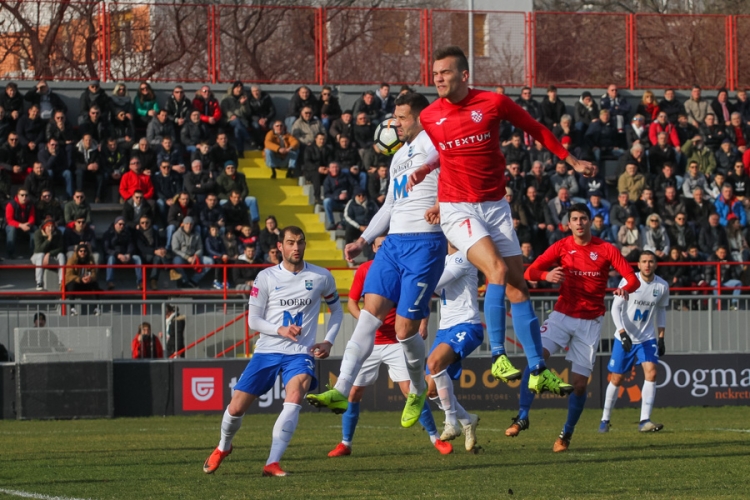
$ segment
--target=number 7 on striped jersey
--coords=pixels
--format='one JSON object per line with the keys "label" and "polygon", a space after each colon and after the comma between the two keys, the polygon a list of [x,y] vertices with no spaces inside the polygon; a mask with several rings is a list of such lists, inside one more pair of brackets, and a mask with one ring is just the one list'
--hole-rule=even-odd
{"label": "number 7 on striped jersey", "polygon": [[459,224],[459,227],[461,227],[465,225],[467,226],[468,236],[471,237],[472,235],[471,220],[468,218]]}

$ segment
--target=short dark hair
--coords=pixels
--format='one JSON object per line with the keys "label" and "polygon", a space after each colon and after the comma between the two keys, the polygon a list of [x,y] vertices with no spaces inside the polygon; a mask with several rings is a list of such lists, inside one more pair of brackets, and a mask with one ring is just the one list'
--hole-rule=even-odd
{"label": "short dark hair", "polygon": [[305,239],[305,235],[302,229],[297,226],[291,225],[283,228],[280,232],[279,238],[279,242],[283,242],[284,239],[288,233],[293,236],[302,236],[303,239]]}
{"label": "short dark hair", "polygon": [[639,259],[645,255],[646,255],[650,256],[654,258],[654,260],[658,260],[658,258],[654,252],[650,250],[645,250],[643,251],[642,251],[639,257]]}
{"label": "short dark hair", "polygon": [[455,57],[457,61],[457,68],[459,72],[468,71],[469,69],[468,61],[463,51],[460,47],[454,45],[452,46],[442,47],[436,50],[434,54],[434,61],[442,60],[448,57]]}
{"label": "short dark hair", "polygon": [[382,82],[380,85],[380,88],[386,87],[390,88],[390,84],[386,82]]}
{"label": "short dark hair", "polygon": [[590,220],[591,217],[591,212],[587,205],[583,203],[577,203],[570,206],[567,212],[569,216],[574,212],[585,213]]}
{"label": "short dark hair", "polygon": [[423,95],[415,92],[411,92],[400,95],[395,101],[395,106],[409,105],[412,116],[417,117],[425,108],[429,106],[429,100]]}

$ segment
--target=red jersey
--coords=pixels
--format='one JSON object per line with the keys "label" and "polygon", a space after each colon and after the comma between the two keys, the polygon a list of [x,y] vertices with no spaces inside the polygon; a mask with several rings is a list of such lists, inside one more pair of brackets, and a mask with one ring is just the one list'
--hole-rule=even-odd
{"label": "red jersey", "polygon": [[[376,332],[375,345],[379,345],[394,344],[398,342],[396,336],[395,328],[396,312],[395,307],[390,310],[381,326]],[[349,300],[359,301],[362,296],[362,292],[365,279],[373,261],[368,261],[359,266],[355,274],[352,285],[349,292]]]}
{"label": "red jersey", "polygon": [[628,282],[624,288],[629,294],[639,289],[640,283],[632,268],[617,248],[597,237],[593,237],[588,245],[577,245],[572,235],[557,242],[546,250],[525,272],[525,279],[532,281],[545,280],[548,270],[561,265],[565,273],[565,279],[561,285],[559,297],[553,309],[572,318],[595,319],[605,314],[604,297],[611,265]]}
{"label": "red jersey", "polygon": [[506,96],[470,88],[467,97],[455,105],[440,97],[420,113],[420,122],[440,155],[440,171],[438,187],[438,201],[443,202],[480,202],[501,200],[505,195],[505,159],[500,149],[499,131],[501,121],[506,120],[516,127],[530,134],[556,156],[564,160],[569,154],[551,132]]}

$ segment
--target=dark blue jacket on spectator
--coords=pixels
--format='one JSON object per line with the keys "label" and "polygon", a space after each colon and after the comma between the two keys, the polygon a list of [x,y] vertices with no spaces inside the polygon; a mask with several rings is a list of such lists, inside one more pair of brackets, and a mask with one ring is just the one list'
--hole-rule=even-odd
{"label": "dark blue jacket on spectator", "polygon": [[157,165],[160,165],[162,161],[169,161],[171,165],[178,165],[185,164],[181,153],[174,145],[170,151],[166,151],[160,144],[157,149],[156,159],[157,161]]}
{"label": "dark blue jacket on spectator", "polygon": [[17,123],[16,131],[18,135],[20,144],[26,147],[31,141],[38,145],[45,141],[46,123],[39,117],[32,121],[27,114],[20,117]]}
{"label": "dark blue jacket on spectator", "polygon": [[225,247],[221,236],[214,237],[209,235],[206,239],[204,243],[204,255],[212,258],[215,260],[220,260],[222,256],[228,254]]}
{"label": "dark blue jacket on spectator", "polygon": [[130,229],[126,225],[120,233],[117,233],[114,226],[114,223],[112,223],[102,237],[104,249],[107,256],[111,256],[119,254],[128,254],[133,255],[135,250],[135,240]]}
{"label": "dark blue jacket on spectator", "polygon": [[65,153],[59,148],[57,154],[53,156],[48,150],[47,148],[40,148],[38,155],[38,160],[42,163],[44,170],[51,170],[56,173],[59,173],[69,169]]}
{"label": "dark blue jacket on spectator", "polygon": [[602,97],[600,103],[600,109],[605,109],[610,111],[610,122],[616,125],[616,116],[623,116],[625,120],[623,124],[627,125],[627,118],[631,111],[631,106],[627,99],[622,96],[618,93],[614,99],[610,98],[608,94],[605,93]]}
{"label": "dark blue jacket on spectator", "polygon": [[[351,197],[352,191],[352,187],[349,181],[349,177],[339,173],[339,175],[335,177],[328,175],[324,181],[323,185],[325,198],[332,198],[339,201],[339,197],[342,191],[347,191],[347,200]],[[340,201],[346,201],[345,199]]]}
{"label": "dark blue jacket on spectator", "polygon": [[595,147],[606,149],[613,148],[618,146],[616,126],[611,123],[613,122],[604,123],[600,120],[592,123],[588,128],[585,134],[584,139],[588,147],[593,149]]}
{"label": "dark blue jacket on spectator", "polygon": [[164,200],[173,198],[182,191],[183,185],[183,177],[171,170],[168,175],[164,176],[161,171],[158,172],[152,176],[152,181],[157,198]]}
{"label": "dark blue jacket on spectator", "polygon": [[216,204],[216,206],[212,208],[204,205],[199,214],[200,224],[201,227],[208,228],[213,224],[218,225],[219,221],[224,219],[224,212],[219,204]]}

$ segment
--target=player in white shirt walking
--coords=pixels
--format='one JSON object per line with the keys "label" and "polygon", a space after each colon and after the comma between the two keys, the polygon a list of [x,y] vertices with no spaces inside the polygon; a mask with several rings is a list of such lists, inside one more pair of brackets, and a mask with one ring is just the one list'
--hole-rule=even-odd
{"label": "player in white shirt walking", "polygon": [[470,452],[476,445],[476,429],[479,419],[477,415],[468,413],[458,402],[453,391],[453,381],[459,378],[462,370],[461,361],[482,344],[484,337],[478,306],[478,278],[476,269],[463,254],[448,242],[448,254],[445,259],[445,268],[436,289],[441,301],[439,329],[427,360],[428,374],[428,394],[432,400],[439,399],[440,407],[445,412],[446,418],[444,430],[440,438],[443,441],[450,441],[460,436],[463,430],[465,437],[465,449]]}
{"label": "player in white shirt walking", "polygon": [[424,96],[410,92],[397,98],[395,116],[398,135],[405,143],[394,156],[391,166],[391,182],[384,204],[358,240],[346,246],[345,253],[350,262],[363,248],[390,227],[388,236],[374,260],[364,286],[365,301],[358,322],[344,353],[339,376],[334,389],[318,394],[311,394],[306,397],[310,404],[340,412],[346,409],[348,396],[362,366],[373,350],[375,334],[390,310],[395,306],[397,311],[395,330],[404,352],[411,388],[401,419],[402,427],[410,427],[418,421],[423,408],[426,395],[425,370],[426,351],[424,341],[418,333],[429,314],[430,300],[444,267],[443,259],[446,253],[446,240],[437,222],[437,171],[430,172],[422,183],[409,192],[406,188],[409,176],[423,164],[437,162],[438,155],[432,143],[423,130],[418,118],[420,112],[430,104]]}
{"label": "player in white shirt walking", "polygon": [[[314,358],[323,359],[327,357],[344,318],[334,279],[329,270],[304,262],[306,242],[304,232],[294,225],[281,230],[278,246],[283,258],[282,264],[265,269],[259,273],[250,292],[248,321],[250,328],[260,333],[253,357],[235,386],[232,399],[223,416],[219,445],[204,463],[203,471],[212,474],[232,451],[232,439],[240,428],[243,416],[253,402],[271,388],[280,372],[286,392],[283,408],[274,426],[271,451],[263,472],[263,476],[285,476],[286,472],[281,469],[279,462],[289,443],[296,428],[304,394],[318,386],[314,371]],[[327,303],[331,313],[327,333],[323,342],[315,344],[321,297]]]}
{"label": "player in white shirt walking", "polygon": [[608,367],[611,374],[606,393],[604,409],[599,431],[603,433],[608,432],[610,427],[611,411],[617,401],[624,374],[628,373],[638,363],[643,367],[645,381],[642,390],[642,403],[639,432],[656,432],[663,428],[662,424],[651,422],[650,417],[655,398],[658,359],[665,354],[664,336],[666,323],[666,308],[669,302],[669,286],[666,281],[654,274],[657,266],[656,255],[650,251],[645,251],[640,255],[638,266],[640,271],[637,275],[641,284],[637,291],[630,294],[628,300],[615,296],[611,312],[616,329],[615,338]]}

